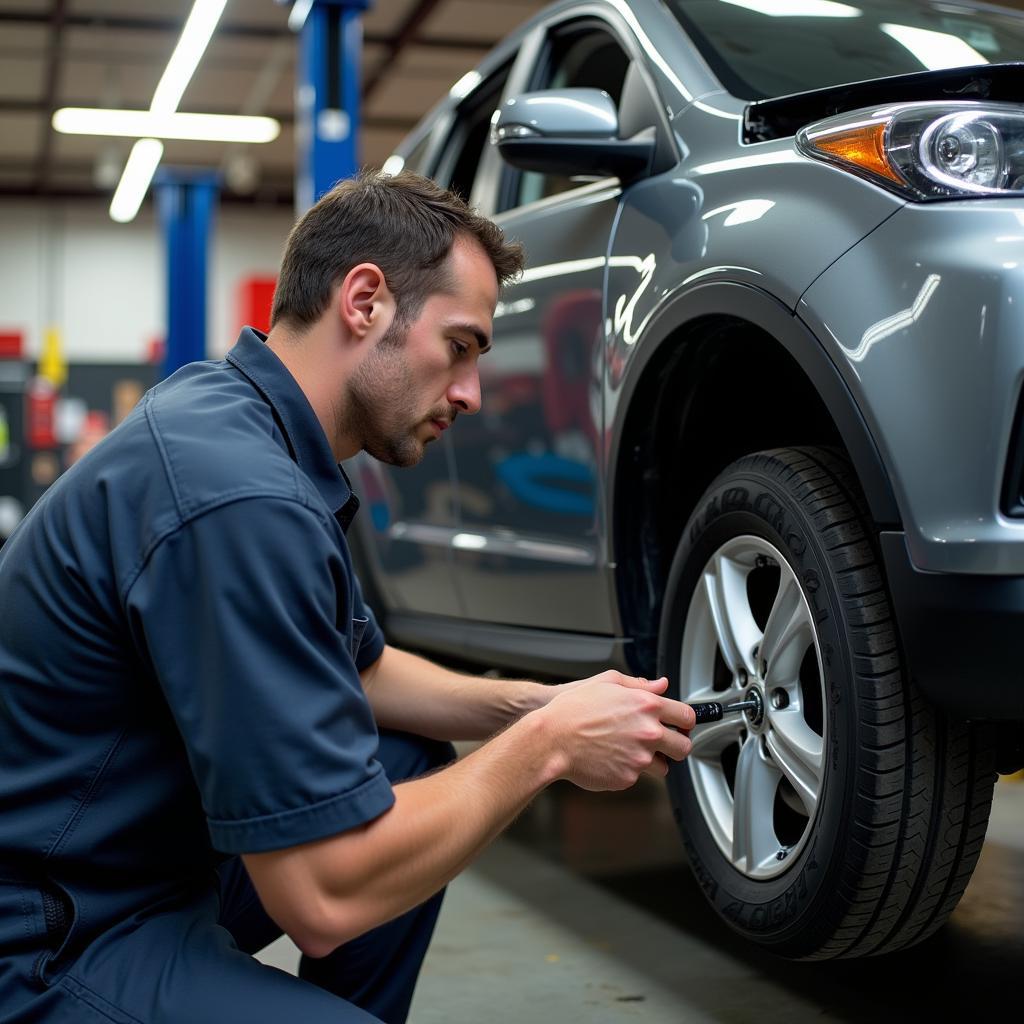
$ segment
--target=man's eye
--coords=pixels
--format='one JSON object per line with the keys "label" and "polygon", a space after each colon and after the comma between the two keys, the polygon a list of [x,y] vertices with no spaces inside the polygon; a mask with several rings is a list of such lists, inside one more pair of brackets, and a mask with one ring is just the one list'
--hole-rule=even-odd
{"label": "man's eye", "polygon": [[464,356],[468,351],[468,346],[454,339],[451,339],[451,343],[454,354],[458,357]]}

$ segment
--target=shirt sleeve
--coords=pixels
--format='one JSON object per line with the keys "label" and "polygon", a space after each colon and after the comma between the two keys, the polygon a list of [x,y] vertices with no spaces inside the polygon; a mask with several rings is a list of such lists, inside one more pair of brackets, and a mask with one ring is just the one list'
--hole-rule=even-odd
{"label": "shirt sleeve", "polygon": [[[392,789],[377,759],[377,730],[358,675],[358,664],[384,642],[331,532],[336,526],[296,500],[259,497],[228,503],[189,521],[159,544],[126,595],[127,610],[137,641],[151,665],[182,736],[215,848],[229,854],[279,849],[342,832],[376,818],[393,804]],[[353,624],[364,617],[364,640],[356,646]]]}

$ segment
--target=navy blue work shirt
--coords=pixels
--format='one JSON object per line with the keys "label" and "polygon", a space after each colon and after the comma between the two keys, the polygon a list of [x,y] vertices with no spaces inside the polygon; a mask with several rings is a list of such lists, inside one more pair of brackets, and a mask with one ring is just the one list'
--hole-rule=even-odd
{"label": "navy blue work shirt", "polygon": [[375,756],[378,735],[358,674],[381,655],[385,639],[360,594],[344,534],[358,503],[301,388],[257,332],[246,328],[225,360],[191,364],[151,390],[128,418],[49,489],[0,552],[0,994],[5,955],[38,947],[41,978],[102,931],[210,890],[223,855],[279,849],[339,833],[374,819],[393,804],[392,789]]}

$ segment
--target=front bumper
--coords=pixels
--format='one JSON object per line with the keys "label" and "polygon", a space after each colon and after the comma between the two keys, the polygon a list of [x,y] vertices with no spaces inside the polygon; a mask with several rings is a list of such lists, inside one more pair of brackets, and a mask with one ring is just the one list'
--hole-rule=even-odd
{"label": "front bumper", "polygon": [[1024,721],[1024,666],[1021,659],[1024,631],[1024,576],[1000,576],[922,571],[912,563],[904,532],[881,532],[880,537],[882,554],[909,675],[929,700],[955,715],[970,720]]}
{"label": "front bumper", "polygon": [[1002,199],[907,205],[832,264],[802,296],[797,313],[816,334],[844,378],[870,430],[892,484],[913,566],[934,572],[1000,577],[1024,576],[1024,520],[1003,505],[1018,403],[1024,380],[1024,202]]}

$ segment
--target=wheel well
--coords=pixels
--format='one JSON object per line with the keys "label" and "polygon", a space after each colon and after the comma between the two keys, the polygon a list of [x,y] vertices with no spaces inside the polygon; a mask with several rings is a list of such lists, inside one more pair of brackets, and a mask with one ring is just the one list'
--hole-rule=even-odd
{"label": "wheel well", "polygon": [[634,638],[633,668],[644,673],[654,672],[662,590],[683,529],[705,489],[726,466],[745,453],[777,447],[812,444],[843,448],[840,434],[825,405],[799,364],[772,335],[748,321],[716,314],[689,324],[664,340],[644,370],[631,399],[619,449],[615,499],[616,518],[614,534],[618,594],[625,635]]}

